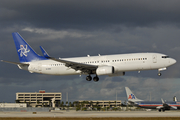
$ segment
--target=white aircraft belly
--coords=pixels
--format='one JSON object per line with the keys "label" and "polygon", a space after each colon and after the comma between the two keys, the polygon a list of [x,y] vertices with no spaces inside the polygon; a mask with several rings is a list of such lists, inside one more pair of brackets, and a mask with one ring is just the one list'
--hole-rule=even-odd
{"label": "white aircraft belly", "polygon": [[126,63],[115,65],[114,64],[115,70],[120,71],[130,71],[145,70],[150,70],[151,68],[150,64],[148,64],[144,62],[145,63],[141,62],[142,63]]}
{"label": "white aircraft belly", "polygon": [[51,67],[47,68],[49,67],[44,67],[43,71],[41,71],[45,74],[54,75],[74,75],[79,74],[79,72],[74,70],[70,68],[64,67],[66,66],[60,66],[56,67]]}

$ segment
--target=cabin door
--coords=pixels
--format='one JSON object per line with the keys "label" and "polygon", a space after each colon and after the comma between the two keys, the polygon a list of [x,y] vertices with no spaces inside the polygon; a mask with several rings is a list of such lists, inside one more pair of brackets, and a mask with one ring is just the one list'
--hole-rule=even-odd
{"label": "cabin door", "polygon": [[153,63],[157,63],[157,56],[155,55],[153,55],[152,58]]}

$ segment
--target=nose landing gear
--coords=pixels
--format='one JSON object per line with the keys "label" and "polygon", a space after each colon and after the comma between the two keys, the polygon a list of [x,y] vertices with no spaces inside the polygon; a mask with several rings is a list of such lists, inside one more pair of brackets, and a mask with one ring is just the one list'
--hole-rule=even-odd
{"label": "nose landing gear", "polygon": [[158,72],[158,76],[161,76],[163,74],[159,73]]}
{"label": "nose landing gear", "polygon": [[161,68],[159,69],[158,70],[158,76],[161,76],[162,75],[161,72],[162,71],[166,70],[168,68]]}

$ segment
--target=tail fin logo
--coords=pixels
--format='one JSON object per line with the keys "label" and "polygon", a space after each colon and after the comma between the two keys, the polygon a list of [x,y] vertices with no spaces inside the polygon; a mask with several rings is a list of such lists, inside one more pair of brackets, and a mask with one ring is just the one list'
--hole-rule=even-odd
{"label": "tail fin logo", "polygon": [[20,52],[20,56],[22,57],[23,56],[27,57],[28,56],[27,53],[31,51],[29,49],[28,51],[27,44],[25,48],[23,45],[22,45],[20,45],[20,49],[17,51]]}
{"label": "tail fin logo", "polygon": [[131,95],[129,95],[128,99],[135,99],[135,97],[132,93]]}

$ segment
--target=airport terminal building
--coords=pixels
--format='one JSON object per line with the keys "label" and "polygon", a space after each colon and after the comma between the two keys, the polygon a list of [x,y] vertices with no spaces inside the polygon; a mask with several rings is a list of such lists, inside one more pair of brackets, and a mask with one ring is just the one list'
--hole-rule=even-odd
{"label": "airport terminal building", "polygon": [[60,102],[62,98],[62,96],[61,92],[50,92],[46,93],[45,90],[39,90],[39,92],[32,93],[30,92],[20,92],[16,93],[16,102],[19,103],[26,103],[29,105],[27,106],[36,107],[40,106],[43,107],[58,107],[58,105]]}
{"label": "airport terminal building", "polygon": [[78,101],[74,101],[79,104],[85,103],[84,104],[84,106],[88,107],[97,106],[98,106],[102,108],[107,107],[120,107],[122,102],[120,101],[122,100],[116,100],[118,101],[114,100],[89,100],[83,101],[85,100],[80,100]]}

